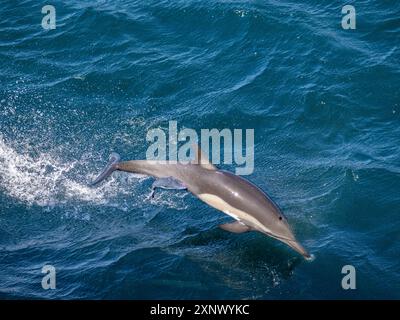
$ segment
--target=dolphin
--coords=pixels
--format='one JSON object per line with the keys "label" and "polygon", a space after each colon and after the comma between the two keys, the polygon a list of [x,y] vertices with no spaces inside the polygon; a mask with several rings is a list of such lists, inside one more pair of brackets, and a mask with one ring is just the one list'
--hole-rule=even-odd
{"label": "dolphin", "polygon": [[121,162],[118,154],[112,153],[107,165],[100,175],[91,184],[96,185],[116,171],[122,171],[147,175],[158,179],[153,185],[153,196],[155,188],[176,189],[186,189],[201,200],[212,207],[217,209],[234,218],[233,222],[220,225],[222,229],[235,233],[241,233],[249,231],[257,231],[284,243],[302,255],[305,259],[310,260],[311,256],[307,251],[296,239],[288,223],[287,219],[278,206],[267,194],[246,179],[229,172],[217,169],[202,152],[200,148],[196,146],[195,159],[191,162],[185,163],[174,161],[140,160],[133,160]]}

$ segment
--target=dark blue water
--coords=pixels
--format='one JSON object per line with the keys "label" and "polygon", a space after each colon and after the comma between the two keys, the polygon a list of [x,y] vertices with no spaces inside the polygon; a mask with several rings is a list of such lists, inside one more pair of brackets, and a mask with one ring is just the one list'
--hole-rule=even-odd
{"label": "dark blue water", "polygon": [[[96,1],[51,1],[57,11],[56,30],[42,30],[41,2],[29,0],[21,1],[2,0],[0,13],[0,298],[120,298],[311,299],[400,298],[400,14],[400,3],[367,0],[356,2],[357,30],[342,30],[341,23],[343,1]],[[159,191],[154,200],[147,199],[152,180],[119,172],[96,189],[88,187],[113,150],[119,152],[124,159],[143,159],[147,148],[146,133],[151,128],[167,128],[169,120],[177,120],[180,128],[255,128],[255,171],[248,178],[270,194],[283,209],[299,239],[317,258],[309,263],[284,245],[258,233],[230,234],[217,227],[230,219],[185,192]],[[52,264],[57,270],[57,289],[42,290],[42,266]],[[342,267],[349,264],[356,268],[357,290],[342,290]],[[236,166],[222,166],[232,172]]]}

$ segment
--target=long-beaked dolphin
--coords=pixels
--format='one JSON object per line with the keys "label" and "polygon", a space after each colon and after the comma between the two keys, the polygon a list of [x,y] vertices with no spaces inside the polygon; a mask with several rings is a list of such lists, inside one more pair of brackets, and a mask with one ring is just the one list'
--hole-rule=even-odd
{"label": "long-beaked dolphin", "polygon": [[196,147],[196,156],[193,162],[183,163],[175,161],[133,160],[121,162],[118,154],[112,153],[107,165],[101,174],[92,182],[93,186],[109,176],[116,170],[147,175],[158,179],[153,186],[153,194],[154,188],[179,189],[186,189],[210,206],[215,208],[234,218],[236,221],[220,225],[222,229],[236,233],[241,233],[249,231],[258,231],[266,235],[279,240],[292,248],[308,260],[312,257],[296,239],[288,223],[287,219],[280,209],[269,196],[256,186],[243,178],[226,171],[218,170],[201,151],[199,147]]}

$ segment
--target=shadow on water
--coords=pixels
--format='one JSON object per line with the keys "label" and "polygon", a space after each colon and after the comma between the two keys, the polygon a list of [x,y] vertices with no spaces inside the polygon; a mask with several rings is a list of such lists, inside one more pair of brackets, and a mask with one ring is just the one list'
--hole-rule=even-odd
{"label": "shadow on water", "polygon": [[268,298],[279,286],[293,275],[295,268],[304,260],[291,252],[278,245],[274,240],[263,237],[261,234],[251,233],[243,235],[232,235],[216,228],[201,232],[197,232],[192,229],[185,235],[181,236],[181,240],[167,246],[142,247],[140,243],[108,264],[84,271],[84,279],[76,289],[76,294],[83,298],[90,297],[116,299],[120,298],[135,299],[199,299],[203,298],[214,299],[235,299]]}
{"label": "shadow on water", "polygon": [[198,270],[197,275],[205,274],[214,279],[213,284],[209,288],[211,293],[214,286],[218,287],[218,291],[224,291],[226,295],[217,298],[260,298],[267,297],[270,292],[293,274],[295,268],[304,260],[275,241],[255,232],[241,235],[230,234],[216,227],[206,231],[188,236],[167,249],[170,251],[180,255],[185,261],[195,263]]}

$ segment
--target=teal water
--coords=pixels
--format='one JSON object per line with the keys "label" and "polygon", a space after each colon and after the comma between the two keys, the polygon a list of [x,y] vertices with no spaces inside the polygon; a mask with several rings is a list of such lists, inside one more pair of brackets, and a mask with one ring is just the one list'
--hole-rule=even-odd
{"label": "teal water", "polygon": [[[400,299],[400,65],[400,3],[366,0],[356,2],[357,30],[342,30],[342,1],[144,1],[51,1],[57,11],[57,29],[44,31],[41,26],[41,3],[30,0],[2,1],[0,12],[0,298],[181,299],[207,298],[214,299]],[[247,178],[269,193],[282,208],[299,239],[316,257],[308,263],[284,245],[257,233],[229,234],[216,226],[230,219],[184,192],[160,191],[153,200],[147,199],[152,179],[118,173],[95,190],[88,185],[114,150],[127,159],[143,159],[147,148],[146,133],[151,128],[167,128],[169,120],[176,120],[181,128],[255,128],[255,171]],[[57,270],[57,289],[43,291],[41,269],[46,264],[52,264]],[[341,269],[345,264],[356,267],[356,290],[343,290]],[[235,166],[222,166],[232,172]]]}

